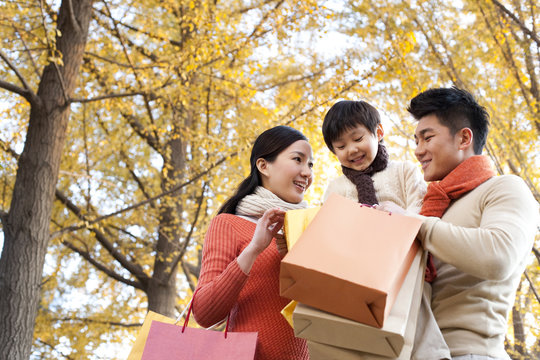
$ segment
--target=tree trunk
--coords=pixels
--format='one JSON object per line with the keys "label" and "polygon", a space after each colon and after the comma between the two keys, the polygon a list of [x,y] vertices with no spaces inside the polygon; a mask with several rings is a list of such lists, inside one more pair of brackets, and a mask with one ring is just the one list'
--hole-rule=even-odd
{"label": "tree trunk", "polygon": [[44,262],[49,238],[49,225],[62,152],[64,146],[70,109],[68,100],[76,86],[92,13],[92,0],[63,0],[60,8],[57,27],[62,35],[57,38],[57,50],[62,54],[63,66],[50,63],[44,69],[37,93],[37,99],[31,102],[30,118],[24,148],[19,160],[17,173],[12,198],[11,206],[4,223],[4,246],[0,261],[0,359],[20,360],[28,359],[30,355],[36,315],[40,298],[40,287]]}

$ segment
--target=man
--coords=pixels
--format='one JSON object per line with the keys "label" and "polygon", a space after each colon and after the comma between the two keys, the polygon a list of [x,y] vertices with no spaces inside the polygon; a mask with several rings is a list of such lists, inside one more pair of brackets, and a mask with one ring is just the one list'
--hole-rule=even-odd
{"label": "man", "polygon": [[[487,137],[489,116],[484,108],[466,91],[454,87],[433,89],[422,92],[411,100],[408,110],[417,121],[415,136],[417,146],[415,154],[422,167],[425,181],[430,182],[420,215],[407,214],[421,218],[423,222],[418,237],[424,247],[433,257],[435,277],[432,283],[432,307],[434,315],[452,354],[452,359],[476,359],[481,360],[510,359],[504,348],[504,342],[507,326],[508,314],[514,303],[515,293],[532,247],[538,220],[538,204],[522,179],[513,175],[496,176],[487,157],[481,155]],[[406,213],[394,203],[382,203],[378,208],[393,212]]]}

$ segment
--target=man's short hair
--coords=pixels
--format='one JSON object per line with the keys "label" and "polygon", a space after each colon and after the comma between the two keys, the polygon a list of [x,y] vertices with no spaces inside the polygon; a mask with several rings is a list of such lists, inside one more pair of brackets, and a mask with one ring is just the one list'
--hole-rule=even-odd
{"label": "man's short hair", "polygon": [[435,115],[441,124],[449,128],[452,135],[454,135],[460,130],[466,127],[471,129],[473,134],[473,146],[475,154],[480,155],[485,145],[489,128],[489,114],[483,106],[479,105],[472,95],[468,92],[455,86],[450,88],[436,88],[427,90],[417,95],[411,100],[407,110],[417,120],[429,115]]}

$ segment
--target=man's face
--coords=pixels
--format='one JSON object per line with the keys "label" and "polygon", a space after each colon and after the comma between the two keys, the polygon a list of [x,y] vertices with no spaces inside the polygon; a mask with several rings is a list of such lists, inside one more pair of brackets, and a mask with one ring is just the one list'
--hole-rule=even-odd
{"label": "man's face", "polygon": [[418,123],[415,133],[415,141],[417,145],[415,152],[417,159],[421,163],[425,181],[440,181],[464,160],[464,155],[460,148],[460,139],[459,132],[453,136],[449,128],[441,124],[436,116],[432,114],[421,118]]}

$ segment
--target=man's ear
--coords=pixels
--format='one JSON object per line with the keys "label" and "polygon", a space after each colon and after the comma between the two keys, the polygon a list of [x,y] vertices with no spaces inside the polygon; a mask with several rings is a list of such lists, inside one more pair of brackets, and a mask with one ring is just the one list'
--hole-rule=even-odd
{"label": "man's ear", "polygon": [[458,132],[459,140],[460,140],[459,147],[460,150],[464,150],[473,149],[473,133],[471,129],[469,128],[463,128]]}
{"label": "man's ear", "polygon": [[260,174],[261,173],[263,175],[268,176],[268,163],[265,159],[261,158],[258,158],[256,161],[256,166]]}
{"label": "man's ear", "polygon": [[379,142],[383,139],[384,135],[384,130],[382,124],[379,123],[377,126],[376,130],[376,134]]}

